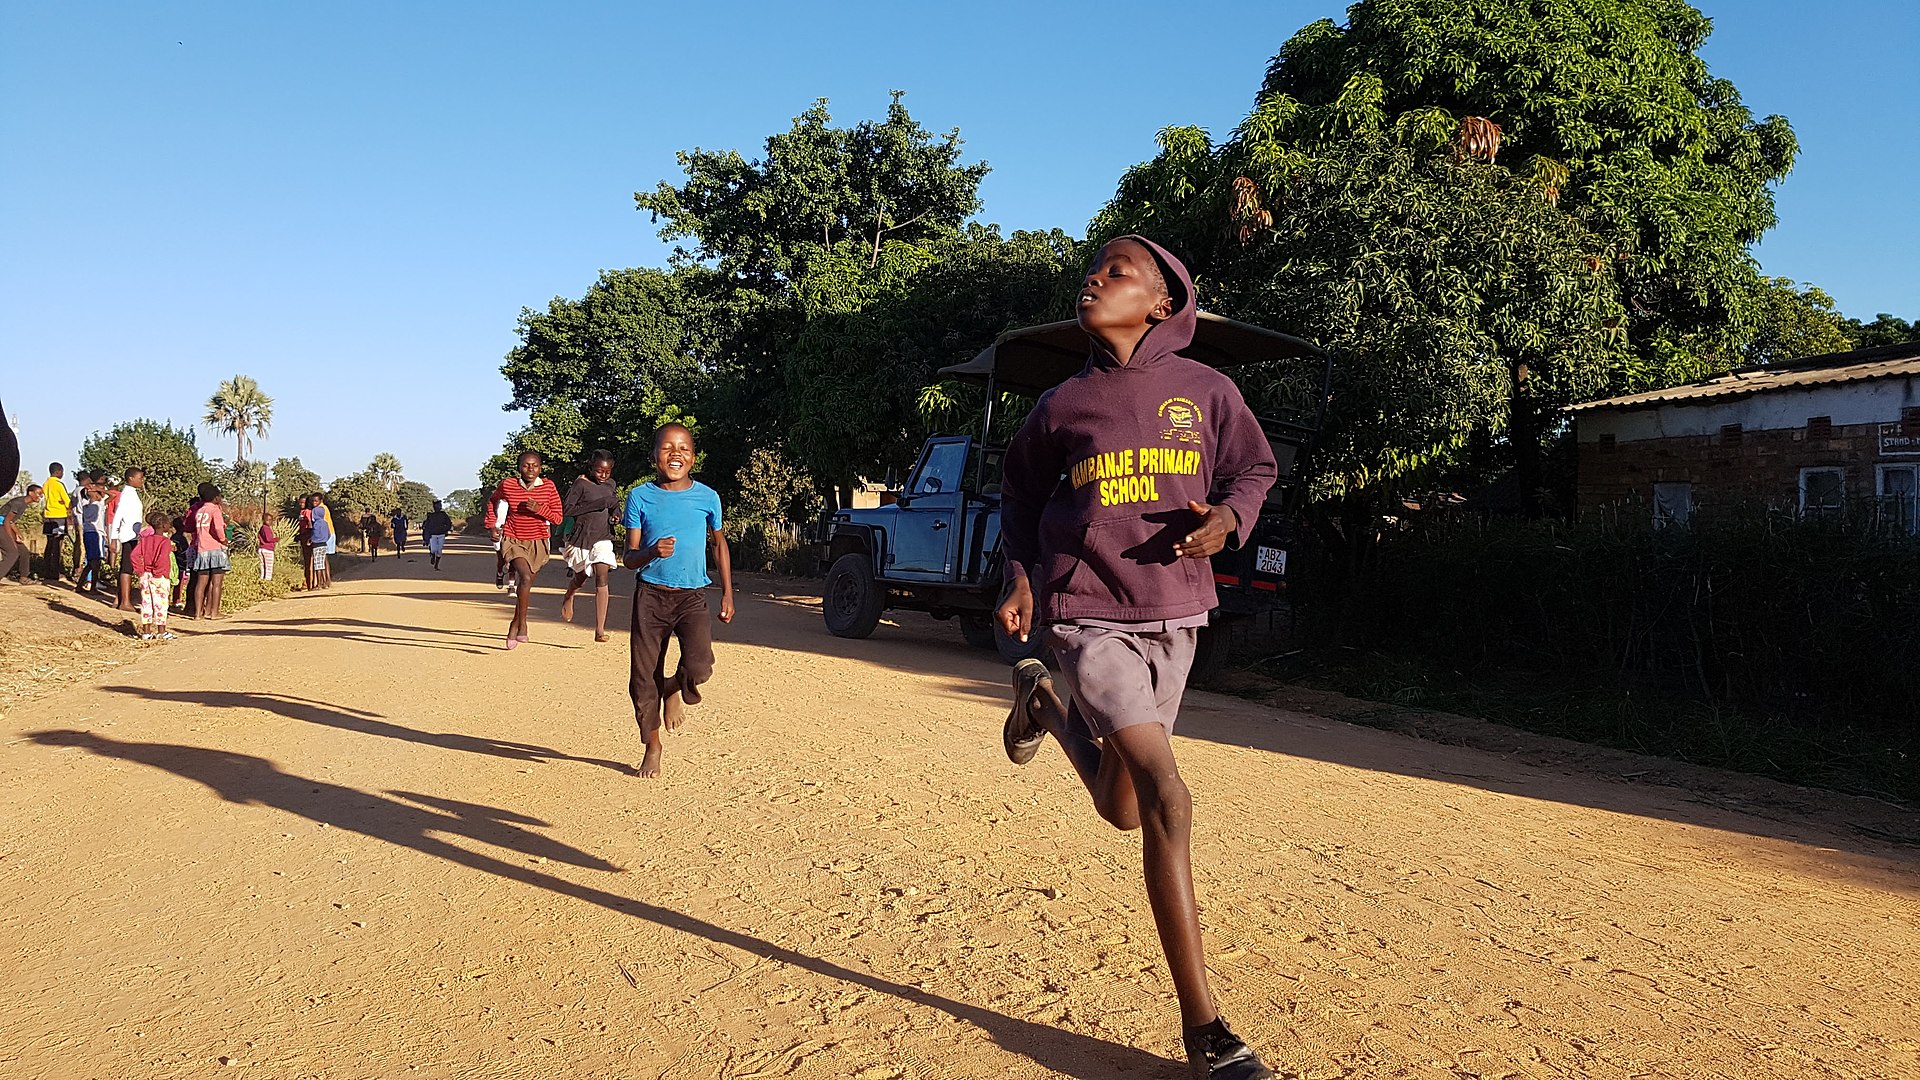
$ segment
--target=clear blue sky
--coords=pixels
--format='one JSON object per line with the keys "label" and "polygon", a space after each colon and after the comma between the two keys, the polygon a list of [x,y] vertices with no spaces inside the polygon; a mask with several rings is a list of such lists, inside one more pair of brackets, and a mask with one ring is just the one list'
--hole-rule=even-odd
{"label": "clear blue sky", "polygon": [[[0,395],[20,423],[26,464],[74,460],[87,434],[138,415],[190,423],[219,379],[246,372],[276,398],[274,428],[255,456],[297,455],[329,480],[388,450],[440,493],[463,486],[521,418],[500,410],[508,391],[498,371],[521,307],[581,293],[600,269],[662,263],[666,252],[630,195],[676,173],[674,151],[695,146],[754,150],[816,97],[829,97],[841,121],[881,114],[894,87],[930,129],[961,128],[970,159],[991,162],[983,217],[1011,228],[1083,228],[1127,166],[1150,156],[1158,127],[1193,122],[1223,134],[1244,114],[1269,58],[1300,24],[1345,11],[1339,2],[1170,5],[1161,0],[1095,7],[1037,4],[123,4],[9,3],[0,8],[0,318]],[[1846,314],[1920,316],[1920,221],[1909,195],[1920,169],[1920,6],[1904,1],[1705,0],[1717,28],[1704,53],[1758,114],[1786,113],[1800,135],[1801,161],[1778,195],[1782,223],[1758,252],[1766,271],[1822,284]],[[228,443],[202,433],[206,452],[230,457]]]}

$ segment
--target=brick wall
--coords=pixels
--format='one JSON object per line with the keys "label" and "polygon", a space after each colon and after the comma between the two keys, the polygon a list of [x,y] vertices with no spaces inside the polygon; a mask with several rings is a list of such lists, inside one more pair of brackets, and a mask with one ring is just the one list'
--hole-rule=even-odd
{"label": "brick wall", "polygon": [[1723,434],[1676,436],[1609,443],[1582,438],[1578,443],[1577,501],[1581,511],[1630,500],[1651,503],[1654,482],[1691,482],[1696,509],[1732,502],[1759,502],[1782,507],[1797,507],[1801,468],[1841,466],[1849,499],[1866,499],[1875,496],[1876,464],[1897,461],[1912,462],[1913,457],[1891,458],[1880,455],[1880,424],[1833,425],[1824,438],[1811,437],[1808,428],[1744,431],[1735,439]]}

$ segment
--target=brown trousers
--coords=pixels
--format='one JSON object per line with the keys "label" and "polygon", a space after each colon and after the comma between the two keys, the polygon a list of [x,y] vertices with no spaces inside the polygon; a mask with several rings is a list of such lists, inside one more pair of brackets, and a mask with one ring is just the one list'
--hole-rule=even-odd
{"label": "brown trousers", "polygon": [[[667,588],[638,580],[634,596],[630,628],[631,671],[629,689],[643,736],[659,727],[663,696],[678,689],[687,705],[699,702],[697,688],[711,677],[714,663],[710,612],[704,590]],[[681,646],[677,671],[670,677],[665,669],[668,640],[677,637]]]}

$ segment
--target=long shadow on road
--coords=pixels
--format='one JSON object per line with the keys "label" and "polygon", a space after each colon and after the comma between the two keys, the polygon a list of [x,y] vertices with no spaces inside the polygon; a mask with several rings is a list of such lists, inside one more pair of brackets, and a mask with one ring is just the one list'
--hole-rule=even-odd
{"label": "long shadow on road", "polygon": [[386,792],[387,797],[288,773],[261,757],[191,746],[118,740],[86,731],[47,730],[28,734],[29,741],[45,746],[74,747],[99,756],[138,763],[201,783],[229,802],[275,808],[332,827],[349,830],[480,871],[648,921],[656,925],[948,1014],[986,1031],[998,1045],[1060,1075],[1083,1080],[1110,1080],[1130,1076],[1166,1076],[1183,1067],[1158,1055],[1012,1017],[815,957],[666,908],[553,876],[450,844],[436,834],[459,835],[519,853],[590,869],[617,872],[619,868],[591,854],[527,830],[545,823],[495,808],[403,792]]}
{"label": "long shadow on road", "polygon": [[631,765],[604,759],[572,755],[544,746],[448,732],[426,732],[387,721],[381,714],[284,694],[229,691],[165,691],[133,686],[103,686],[101,690],[164,703],[264,711],[303,722],[448,749],[536,763],[561,761],[595,765],[631,775],[638,775]]}
{"label": "long shadow on road", "polygon": [[[1486,754],[1293,713],[1231,698],[1189,694],[1177,735],[1432,782],[1457,785],[1838,851],[1841,859],[1877,878],[1881,868],[1920,862],[1920,813],[1901,807],[1775,785],[1763,779],[1726,774],[1732,785],[1783,794],[1782,806],[1771,806],[1766,796],[1717,800],[1687,787],[1646,784],[1514,756]],[[715,626],[715,643],[847,659],[896,673],[945,680],[939,689],[986,716],[1004,716],[1008,694],[1005,669],[992,654],[965,647],[953,626],[909,611],[865,640],[832,637],[821,624],[817,607],[799,600],[808,584],[744,574],[738,582],[742,615],[731,627]],[[614,624],[624,633],[626,574],[616,575]],[[447,600],[448,593],[397,593],[425,600]],[[1801,802],[1824,807],[1813,819],[1796,805]],[[1881,880],[1881,884],[1912,891],[1920,885]],[[476,596],[491,589],[490,584],[475,583]]]}

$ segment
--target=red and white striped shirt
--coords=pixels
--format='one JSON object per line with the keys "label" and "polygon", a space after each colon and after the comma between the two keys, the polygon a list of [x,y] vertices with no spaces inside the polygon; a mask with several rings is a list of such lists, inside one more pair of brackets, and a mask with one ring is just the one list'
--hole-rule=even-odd
{"label": "red and white striped shirt", "polygon": [[[525,485],[518,476],[511,476],[502,482],[492,498],[495,502],[503,500],[508,503],[508,514],[502,530],[506,536],[521,540],[550,539],[550,525],[558,523],[563,519],[562,502],[555,484],[547,478],[537,478],[533,485]],[[538,510],[538,514],[528,514],[520,505],[527,501],[533,502]]]}

